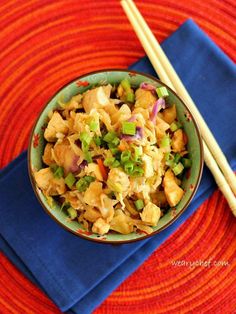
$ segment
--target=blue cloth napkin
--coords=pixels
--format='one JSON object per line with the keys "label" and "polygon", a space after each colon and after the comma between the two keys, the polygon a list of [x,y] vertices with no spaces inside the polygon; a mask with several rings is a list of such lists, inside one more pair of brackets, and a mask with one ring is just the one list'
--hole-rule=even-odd
{"label": "blue cloth napkin", "polygon": [[[1,215],[0,226],[0,248],[21,271],[44,290],[62,311],[84,314],[90,313],[128,276],[185,221],[212,192],[215,188],[215,184],[209,171],[205,169],[199,189],[192,203],[178,220],[159,234],[147,240],[143,240],[136,243],[117,246],[105,244],[97,244],[78,238],[64,230],[51,219],[43,210],[35,197],[28,178],[27,169],[26,153],[23,153],[7,167],[0,172],[0,211]],[[189,20],[164,42],[162,46],[190,93],[234,169],[236,168],[236,109],[235,103],[236,95],[236,68],[232,61],[203,33],[193,21]],[[155,75],[154,71],[147,58],[143,58],[130,68]]]}

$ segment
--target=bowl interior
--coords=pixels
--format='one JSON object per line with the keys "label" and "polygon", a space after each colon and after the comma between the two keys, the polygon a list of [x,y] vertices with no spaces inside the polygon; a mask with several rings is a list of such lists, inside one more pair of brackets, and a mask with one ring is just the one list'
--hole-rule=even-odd
{"label": "bowl interior", "polygon": [[[113,84],[118,82],[127,77],[131,82],[132,86],[137,87],[143,82],[148,82],[157,87],[165,84],[150,76],[141,73],[130,71],[110,70],[85,75],[70,83],[59,91],[49,102],[42,111],[36,123],[32,133],[29,150],[29,170],[32,182],[35,192],[44,208],[53,218],[67,229],[72,232],[88,239],[104,242],[127,242],[145,238],[148,236],[143,233],[133,233],[126,235],[111,233],[105,236],[101,236],[85,231],[79,222],[69,220],[66,212],[62,211],[59,204],[52,198],[46,198],[41,191],[36,186],[32,174],[33,171],[37,171],[43,167],[42,158],[45,143],[43,133],[48,121],[48,113],[58,107],[58,100],[68,101],[73,96],[79,93],[83,92],[92,87],[107,84]],[[185,194],[180,202],[176,207],[171,209],[159,220],[158,224],[154,229],[154,234],[162,230],[176,219],[186,208],[194,195],[201,177],[203,160],[201,139],[196,124],[187,108],[175,93],[167,87],[169,91],[168,101],[172,104],[176,104],[178,119],[182,124],[187,135],[188,139],[188,147],[189,155],[192,161],[192,167],[185,175],[182,186],[185,190]]]}

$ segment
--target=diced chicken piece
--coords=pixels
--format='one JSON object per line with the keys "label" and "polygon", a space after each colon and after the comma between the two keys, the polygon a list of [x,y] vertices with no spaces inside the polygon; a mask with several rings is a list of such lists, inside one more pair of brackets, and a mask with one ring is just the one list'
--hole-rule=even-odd
{"label": "diced chicken piece", "polygon": [[183,189],[181,187],[180,188],[176,182],[174,173],[169,169],[168,169],[165,174],[164,176],[163,183],[164,191],[169,205],[172,207],[176,206],[182,198],[184,193]]}
{"label": "diced chicken piece", "polygon": [[90,222],[94,223],[94,222],[100,218],[101,218],[101,213],[96,208],[88,206],[85,212],[84,213],[83,217]]}
{"label": "diced chicken piece", "polygon": [[46,195],[54,196],[56,195],[60,195],[64,193],[65,193],[66,189],[65,182],[64,184],[64,179],[62,178],[59,179],[54,177],[52,172],[50,168],[48,167],[49,168],[44,168],[34,173],[35,180],[37,184],[37,186],[44,191]]}
{"label": "diced chicken piece", "polygon": [[58,165],[63,167],[64,169],[65,175],[66,175],[70,172],[75,172],[79,170],[79,166],[77,164],[79,158],[75,153],[72,148],[68,140],[63,140],[62,142],[55,145],[54,148],[53,153],[53,157]]}
{"label": "diced chicken piece", "polygon": [[112,168],[109,173],[107,183],[108,186],[112,191],[120,193],[124,193],[128,192],[130,184],[129,178],[127,174],[119,168]]}
{"label": "diced chicken piece", "polygon": [[167,123],[162,119],[158,116],[156,118],[156,124],[161,131],[164,132],[169,129],[170,125]]}
{"label": "diced chicken piece", "polygon": [[185,137],[184,133],[182,129],[178,129],[178,130],[174,132],[171,143],[172,148],[174,152],[181,152],[185,150],[185,146],[186,142],[185,141]]}
{"label": "diced chicken piece", "polygon": [[156,133],[156,137],[159,142],[160,142],[162,138],[166,136],[166,133],[163,131],[157,126],[155,128]]}
{"label": "diced chicken piece", "polygon": [[102,187],[102,183],[100,182],[95,181],[91,183],[87,189],[84,194],[84,198],[83,198],[85,203],[91,206],[96,207],[101,206],[101,201],[100,197],[103,191]]}
{"label": "diced chicken piece", "polygon": [[161,117],[166,123],[171,124],[177,117],[176,106],[174,105],[171,106],[163,110],[161,114],[162,117]]}
{"label": "diced chicken piece", "polygon": [[103,218],[106,219],[107,222],[110,222],[112,219],[114,215],[114,208],[113,206],[118,202],[114,200],[113,200],[106,195],[107,194],[102,193],[100,198],[101,202],[101,207],[100,205],[99,209],[101,213]]}
{"label": "diced chicken piece", "polygon": [[72,131],[75,133],[80,134],[80,133],[88,131],[87,126],[89,122],[88,115],[84,113],[78,112],[73,115],[73,119],[71,119]]}
{"label": "diced chicken piece", "polygon": [[144,169],[144,174],[146,178],[152,177],[154,175],[153,162],[152,158],[149,156],[145,154],[143,154],[142,158]]}
{"label": "diced chicken piece", "polygon": [[53,160],[52,152],[53,144],[49,143],[47,143],[45,147],[43,156],[42,157],[43,161],[45,164],[50,166],[51,164],[55,163],[54,158]]}
{"label": "diced chicken piece", "polygon": [[98,233],[99,235],[103,235],[107,233],[108,233],[109,229],[110,229],[110,225],[107,223],[106,222],[103,218],[98,218],[94,223],[92,228],[92,232],[94,233]]}
{"label": "diced chicken piece", "polygon": [[141,214],[140,212],[140,216],[142,220],[143,221],[147,224],[152,226],[156,226],[160,218],[161,214],[160,208],[151,202],[149,202],[144,208],[142,212]]}
{"label": "diced chicken piece", "polygon": [[106,85],[108,86],[102,86],[95,88],[91,90],[86,91],[83,95],[82,104],[84,108],[86,113],[88,113],[94,108],[101,108],[109,104],[110,93],[111,91],[111,85]]}
{"label": "diced chicken piece", "polygon": [[129,216],[125,215],[123,211],[122,210],[118,210],[117,209],[116,214],[110,223],[110,229],[120,233],[123,234],[128,234],[132,232],[133,232],[133,222],[131,218]]}
{"label": "diced chicken piece", "polygon": [[56,138],[57,133],[66,135],[68,131],[68,127],[66,122],[61,116],[58,112],[54,112],[45,130],[44,135],[45,139],[49,142],[53,142],[57,140],[57,136]]}
{"label": "diced chicken piece", "polygon": [[149,108],[156,102],[157,98],[153,95],[151,91],[145,90],[140,88],[136,90],[135,95],[135,99],[136,99],[135,103],[135,107],[141,107],[146,109]]}
{"label": "diced chicken piece", "polygon": [[99,167],[98,164],[94,163],[89,163],[85,168],[84,170],[87,175],[93,175],[95,176],[97,180],[102,181],[103,181],[103,178]]}

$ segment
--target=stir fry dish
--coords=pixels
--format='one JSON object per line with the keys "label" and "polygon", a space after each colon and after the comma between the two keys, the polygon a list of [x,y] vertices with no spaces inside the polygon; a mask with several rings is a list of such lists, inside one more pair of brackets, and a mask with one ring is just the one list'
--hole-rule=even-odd
{"label": "stir fry dish", "polygon": [[185,169],[191,167],[191,161],[188,157],[187,144],[187,137],[181,124],[177,119],[176,106],[168,102],[168,91],[165,85],[157,88],[149,83],[144,82],[137,88],[133,88],[128,79],[124,79],[119,84],[94,87],[81,94],[74,95],[67,103],[59,102],[57,110],[50,112],[44,135],[46,143],[42,158],[45,167],[33,173],[36,183],[46,197],[55,199],[71,220],[78,220],[86,230],[102,235],[112,232],[127,234],[134,232],[144,232],[150,235],[160,219],[171,207],[175,207],[183,197],[184,191],[181,186]]}

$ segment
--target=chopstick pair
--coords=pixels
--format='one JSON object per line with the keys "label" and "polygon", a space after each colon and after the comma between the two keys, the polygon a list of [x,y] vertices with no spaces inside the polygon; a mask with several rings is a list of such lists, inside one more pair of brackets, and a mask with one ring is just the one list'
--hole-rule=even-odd
{"label": "chopstick pair", "polygon": [[133,28],[153,66],[156,72],[162,81],[175,91],[185,103],[195,119],[199,127],[203,141],[204,155],[204,159],[207,166],[210,170],[219,188],[225,197],[235,217],[236,215],[236,176],[228,163],[226,158],[214,137],[183,84],[178,76],[158,42],[147,24],[132,0],[121,0],[121,4]]}

